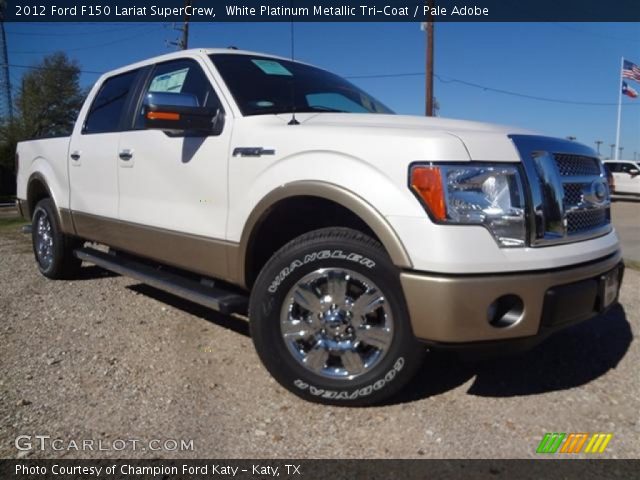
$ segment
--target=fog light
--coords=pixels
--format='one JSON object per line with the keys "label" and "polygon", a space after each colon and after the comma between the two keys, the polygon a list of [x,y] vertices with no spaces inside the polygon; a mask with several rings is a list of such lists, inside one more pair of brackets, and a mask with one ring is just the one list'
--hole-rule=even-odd
{"label": "fog light", "polygon": [[487,314],[490,325],[497,328],[504,328],[516,324],[522,318],[524,309],[524,304],[521,298],[516,295],[510,294],[502,296],[497,299],[489,306]]}

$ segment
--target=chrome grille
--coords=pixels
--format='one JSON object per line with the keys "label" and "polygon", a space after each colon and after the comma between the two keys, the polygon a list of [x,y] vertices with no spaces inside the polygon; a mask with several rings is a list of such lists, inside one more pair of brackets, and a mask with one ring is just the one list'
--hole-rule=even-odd
{"label": "chrome grille", "polygon": [[580,155],[560,154],[554,154],[554,157],[560,176],[598,176],[601,174],[599,161],[595,158]]}
{"label": "chrome grille", "polygon": [[584,189],[589,186],[588,184],[576,183],[568,183],[563,185],[564,193],[563,201],[564,201],[565,208],[572,206],[577,205],[582,202]]}
{"label": "chrome grille", "polygon": [[590,230],[595,227],[600,226],[609,222],[609,209],[591,209],[589,210],[581,210],[567,213],[567,231],[571,234],[578,233]]}
{"label": "chrome grille", "polygon": [[610,219],[610,202],[606,176],[601,163],[590,148],[565,140],[526,135],[513,135],[511,137],[521,156],[531,194],[530,219],[530,245],[535,247],[580,241],[606,234],[611,230]]}

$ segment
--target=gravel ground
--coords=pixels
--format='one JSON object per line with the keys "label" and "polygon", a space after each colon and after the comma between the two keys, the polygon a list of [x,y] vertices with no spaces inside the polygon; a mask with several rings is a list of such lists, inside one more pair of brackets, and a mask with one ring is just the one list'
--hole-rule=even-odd
{"label": "gravel ground", "polygon": [[[498,458],[535,457],[535,450],[545,432],[610,432],[615,434],[603,457],[638,458],[640,451],[640,349],[635,338],[640,327],[640,273],[628,268],[619,306],[606,315],[560,333],[525,355],[470,363],[445,353],[430,353],[422,371],[402,396],[385,406],[359,409],[328,407],[306,403],[279,387],[262,367],[252,346],[245,320],[219,314],[94,267],[84,267],[83,278],[75,281],[48,281],[38,273],[31,254],[29,239],[12,228],[0,227],[0,457],[57,458],[276,458]],[[64,440],[57,447],[20,453],[13,444],[18,435],[46,435]],[[69,440],[100,439],[104,448],[122,446],[117,440],[127,440],[126,451],[68,451]],[[184,451],[148,451],[149,440],[193,440],[193,449]],[[141,440],[133,451],[130,440]]]}

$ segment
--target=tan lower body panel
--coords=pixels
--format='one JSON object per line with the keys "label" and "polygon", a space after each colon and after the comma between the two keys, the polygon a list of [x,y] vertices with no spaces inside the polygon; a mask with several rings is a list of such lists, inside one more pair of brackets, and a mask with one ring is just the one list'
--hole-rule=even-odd
{"label": "tan lower body panel", "polygon": [[73,218],[70,210],[62,208],[60,208],[59,211],[60,222],[60,226],[63,232],[71,235],[75,235],[75,228],[73,222]]}
{"label": "tan lower body panel", "polygon": [[[549,272],[476,276],[454,276],[407,273],[401,273],[401,281],[410,315],[413,331],[417,338],[436,342],[458,343],[510,339],[537,335],[542,317],[545,293],[549,288],[593,278],[614,268],[621,260],[620,252],[604,260],[592,264]],[[518,295],[524,303],[524,310],[519,320],[508,327],[493,327],[488,320],[489,305],[502,295]]]}
{"label": "tan lower body panel", "polygon": [[[63,232],[70,235],[75,235],[75,230],[72,219],[71,210],[64,208],[60,208],[58,211],[58,215],[60,227]],[[21,217],[28,221],[31,221],[31,213],[27,201],[22,199],[16,199],[16,206]]]}
{"label": "tan lower body panel", "polygon": [[110,247],[200,274],[225,280],[234,283],[241,283],[236,279],[228,277],[228,260],[235,262],[239,250],[238,245],[220,240],[116,220],[73,211],[71,216],[76,235],[82,238],[104,244]]}

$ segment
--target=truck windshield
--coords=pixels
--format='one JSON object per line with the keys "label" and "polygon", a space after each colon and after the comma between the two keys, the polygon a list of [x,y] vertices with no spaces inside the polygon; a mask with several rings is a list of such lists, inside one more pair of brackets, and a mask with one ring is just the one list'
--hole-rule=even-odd
{"label": "truck windshield", "polygon": [[210,58],[226,83],[244,116],[267,114],[288,113],[294,111],[293,102],[295,97],[295,112],[332,112],[393,114],[391,110],[373,97],[339,76],[314,67],[285,60],[259,56],[236,54],[212,54]]}

